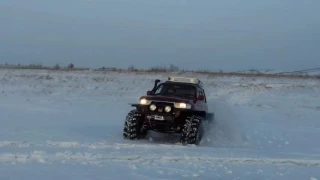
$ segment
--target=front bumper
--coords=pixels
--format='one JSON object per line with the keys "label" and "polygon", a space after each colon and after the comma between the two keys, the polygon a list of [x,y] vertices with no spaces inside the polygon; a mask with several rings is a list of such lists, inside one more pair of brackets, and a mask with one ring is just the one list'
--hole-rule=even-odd
{"label": "front bumper", "polygon": [[175,122],[175,118],[173,114],[167,115],[169,114],[146,114],[145,119],[145,124],[148,129],[160,132],[176,132],[180,130],[181,129],[179,125]]}

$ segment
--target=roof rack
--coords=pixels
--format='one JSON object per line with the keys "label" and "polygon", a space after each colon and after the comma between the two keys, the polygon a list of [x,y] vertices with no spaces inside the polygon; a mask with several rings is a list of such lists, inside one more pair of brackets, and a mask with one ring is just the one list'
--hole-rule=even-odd
{"label": "roof rack", "polygon": [[199,79],[195,78],[179,77],[168,77],[168,81],[175,82],[180,82],[187,83],[196,84],[200,86],[202,89],[203,85],[203,84]]}

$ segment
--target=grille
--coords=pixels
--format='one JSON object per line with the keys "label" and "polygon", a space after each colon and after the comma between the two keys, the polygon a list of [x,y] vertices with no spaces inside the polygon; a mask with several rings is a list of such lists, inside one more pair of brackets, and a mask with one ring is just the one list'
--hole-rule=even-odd
{"label": "grille", "polygon": [[168,113],[172,113],[174,110],[174,105],[173,103],[161,102],[153,101],[150,103],[156,105],[156,107],[157,107],[155,111],[150,111],[152,110],[148,109],[149,112],[156,113],[166,113],[164,110],[164,109],[166,106],[170,106],[172,110]]}

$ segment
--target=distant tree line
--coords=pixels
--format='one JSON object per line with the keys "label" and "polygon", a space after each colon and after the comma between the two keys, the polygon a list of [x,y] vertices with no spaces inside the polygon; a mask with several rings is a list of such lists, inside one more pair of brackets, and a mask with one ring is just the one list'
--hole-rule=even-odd
{"label": "distant tree line", "polygon": [[69,65],[65,67],[61,67],[58,63],[56,64],[52,67],[47,66],[43,66],[41,63],[37,64],[22,65],[19,63],[16,65],[8,64],[7,61],[4,65],[4,67],[11,68],[23,68],[40,69],[52,69],[50,68],[57,69],[65,68],[70,69],[74,69],[75,67],[73,63],[67,64]]}

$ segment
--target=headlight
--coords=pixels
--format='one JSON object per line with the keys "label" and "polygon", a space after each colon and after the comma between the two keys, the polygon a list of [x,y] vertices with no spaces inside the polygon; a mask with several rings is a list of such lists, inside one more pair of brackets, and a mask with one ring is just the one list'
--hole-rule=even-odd
{"label": "headlight", "polygon": [[152,102],[150,100],[142,99],[141,99],[139,103],[142,105],[148,105]]}
{"label": "headlight", "polygon": [[191,109],[191,105],[190,104],[182,103],[176,103],[174,104],[175,108],[184,109]]}
{"label": "headlight", "polygon": [[165,112],[170,112],[171,111],[171,107],[170,106],[166,106],[165,108]]}
{"label": "headlight", "polygon": [[150,110],[154,111],[154,109],[155,111],[157,107],[156,106],[156,105],[152,104],[150,107]]}

